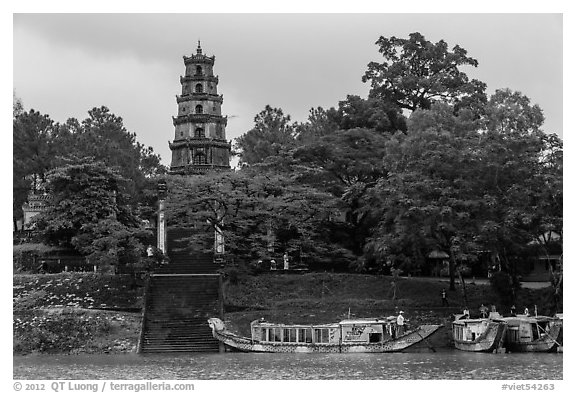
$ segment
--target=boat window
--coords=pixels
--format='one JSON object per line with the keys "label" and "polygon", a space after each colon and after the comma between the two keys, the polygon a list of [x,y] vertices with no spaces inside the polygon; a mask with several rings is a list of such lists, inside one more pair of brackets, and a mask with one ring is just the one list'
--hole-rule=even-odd
{"label": "boat window", "polygon": [[315,342],[318,343],[327,343],[329,342],[329,338],[328,329],[314,329],[315,331]]}
{"label": "boat window", "polygon": [[264,328],[262,328],[261,331],[261,341],[268,341],[268,329]]}
{"label": "boat window", "polygon": [[457,325],[455,325],[454,328],[454,338],[458,340],[463,340],[463,330],[461,326]]}
{"label": "boat window", "polygon": [[311,329],[301,328],[303,329],[298,329],[298,342],[308,343],[312,343],[312,338]]}
{"label": "boat window", "polygon": [[280,342],[282,341],[281,336],[282,338],[282,329],[280,328],[274,328],[274,335],[273,340],[270,341]]}
{"label": "boat window", "polygon": [[283,342],[296,342],[296,329],[292,328],[285,328],[283,332]]}

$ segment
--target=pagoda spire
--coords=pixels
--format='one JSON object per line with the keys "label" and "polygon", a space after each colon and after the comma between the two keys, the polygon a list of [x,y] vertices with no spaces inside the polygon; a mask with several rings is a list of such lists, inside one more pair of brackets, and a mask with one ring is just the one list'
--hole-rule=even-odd
{"label": "pagoda spire", "polygon": [[197,55],[201,55],[202,54],[202,50],[200,40],[198,40]]}

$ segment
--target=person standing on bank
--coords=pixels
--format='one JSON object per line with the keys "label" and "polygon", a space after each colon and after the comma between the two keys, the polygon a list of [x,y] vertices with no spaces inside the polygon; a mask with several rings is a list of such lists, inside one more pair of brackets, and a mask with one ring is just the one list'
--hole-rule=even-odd
{"label": "person standing on bank", "polygon": [[449,304],[448,305],[446,290],[444,289],[443,288],[441,294],[442,302],[442,306],[446,306],[446,308]]}
{"label": "person standing on bank", "polygon": [[289,270],[289,256],[287,252],[285,252],[283,256],[284,266],[284,270]]}
{"label": "person standing on bank", "polygon": [[404,334],[404,324],[405,320],[403,316],[403,311],[399,311],[399,314],[397,318],[397,337],[398,337]]}

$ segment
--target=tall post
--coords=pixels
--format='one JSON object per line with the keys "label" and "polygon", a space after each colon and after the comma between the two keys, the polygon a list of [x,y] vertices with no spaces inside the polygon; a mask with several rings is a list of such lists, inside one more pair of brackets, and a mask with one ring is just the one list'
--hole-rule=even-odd
{"label": "tall post", "polygon": [[166,254],[167,250],[166,247],[167,235],[166,231],[165,206],[165,201],[167,193],[167,186],[165,180],[160,180],[157,187],[158,193],[159,206],[158,210],[157,239],[157,248]]}

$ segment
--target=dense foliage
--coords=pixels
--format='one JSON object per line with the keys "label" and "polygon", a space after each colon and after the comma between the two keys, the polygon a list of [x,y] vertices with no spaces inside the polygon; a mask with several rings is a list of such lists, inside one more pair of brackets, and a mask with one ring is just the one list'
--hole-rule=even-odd
{"label": "dense foliage", "polygon": [[[341,221],[331,222],[329,239],[352,252],[351,265],[363,270],[388,271],[392,268],[400,268],[406,273],[426,270],[430,253],[435,251],[447,254],[452,288],[456,277],[481,262],[495,268],[513,284],[526,269],[532,256],[562,253],[562,141],[554,134],[546,134],[541,129],[544,119],[541,108],[520,92],[504,88],[487,97],[484,82],[467,78],[464,67],[478,67],[478,61],[457,45],[450,50],[444,41],[432,43],[419,33],[412,33],[408,39],[380,37],[377,43],[384,62],[371,62],[362,80],[372,83],[368,99],[350,95],[335,108],[312,108],[307,122],[289,124],[289,117],[276,108],[273,113],[282,114],[284,137],[278,138],[278,126],[259,121],[256,128],[276,149],[250,163],[257,173],[281,175],[330,195],[341,214]],[[238,145],[244,157],[254,156],[256,149],[244,142]]]}
{"label": "dense foliage", "polygon": [[59,167],[47,173],[47,191],[51,197],[50,203],[43,212],[36,217],[34,222],[47,243],[72,248],[86,256],[89,263],[102,266],[121,265],[137,262],[144,248],[137,238],[145,236],[139,220],[125,201],[123,179],[118,173],[99,161],[95,162],[87,159],[77,163],[73,163]]}
{"label": "dense foliage", "polygon": [[122,118],[112,114],[107,107],[94,108],[88,112],[89,117],[81,122],[71,117],[63,124],[54,122],[50,117],[34,110],[24,111],[21,103],[15,99],[13,125],[13,215],[15,220],[22,217],[22,204],[27,200],[29,192],[40,194],[44,192],[47,172],[73,161],[89,158],[102,162],[107,166],[116,170],[126,179],[125,190],[130,197],[130,205],[141,207],[143,216],[150,215],[154,209],[155,183],[151,180],[156,175],[165,173],[166,169],[160,162],[160,157],[154,153],[152,148],[143,145],[136,141],[136,134],[128,132],[124,127]]}

